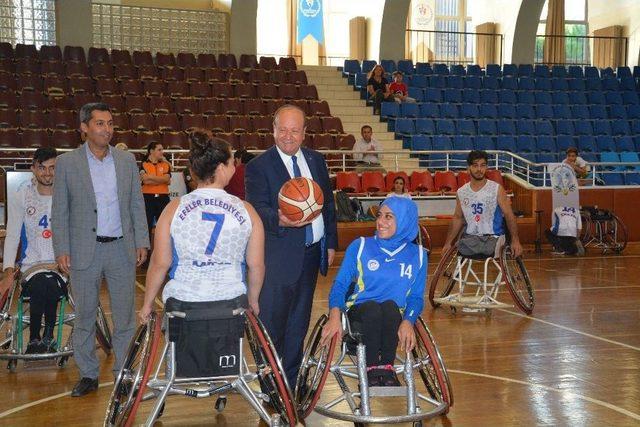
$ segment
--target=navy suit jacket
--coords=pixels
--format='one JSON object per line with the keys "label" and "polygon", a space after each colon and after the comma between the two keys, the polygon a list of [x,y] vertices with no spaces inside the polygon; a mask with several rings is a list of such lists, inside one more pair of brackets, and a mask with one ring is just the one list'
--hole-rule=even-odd
{"label": "navy suit jacket", "polygon": [[[278,213],[278,193],[283,184],[291,178],[275,146],[273,146],[248,163],[245,172],[246,200],[253,205],[261,218],[265,229],[265,264],[266,268],[265,283],[292,284],[299,278],[303,265],[305,242],[305,234],[304,227],[280,227]],[[335,204],[326,164],[322,155],[313,150],[301,147],[302,152],[310,169],[314,181],[321,186],[324,196],[324,206],[322,212],[325,230],[323,250],[325,251],[324,259],[327,260],[326,249],[337,249],[337,230]]]}

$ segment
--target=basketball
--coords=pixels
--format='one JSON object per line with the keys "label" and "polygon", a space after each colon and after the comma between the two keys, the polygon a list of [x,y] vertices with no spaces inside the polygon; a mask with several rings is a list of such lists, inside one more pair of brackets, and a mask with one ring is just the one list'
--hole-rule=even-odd
{"label": "basketball", "polygon": [[324,199],[322,190],[318,184],[310,178],[302,177],[298,177],[290,180],[285,183],[280,190],[278,195],[279,207],[283,214],[285,216],[292,221],[305,221],[312,220],[320,214],[323,207]]}

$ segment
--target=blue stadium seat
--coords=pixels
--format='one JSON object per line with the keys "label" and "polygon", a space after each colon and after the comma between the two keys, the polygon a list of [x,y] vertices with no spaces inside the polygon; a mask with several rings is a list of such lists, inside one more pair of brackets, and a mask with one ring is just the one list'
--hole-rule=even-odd
{"label": "blue stadium seat", "polygon": [[531,120],[519,120],[516,122],[516,126],[517,134],[522,135],[534,135],[536,134],[535,127],[535,122]]}
{"label": "blue stadium seat", "polygon": [[604,81],[604,79],[615,78],[615,73],[612,67],[607,67],[600,70],[600,76]]}
{"label": "blue stadium seat", "polygon": [[496,150],[494,138],[490,136],[477,136],[473,139],[474,141],[474,148],[477,150]]}
{"label": "blue stadium seat", "polygon": [[512,120],[498,120],[497,123],[497,130],[499,135],[515,135],[517,134],[515,124],[516,123]]}
{"label": "blue stadium seat", "polygon": [[355,81],[355,85],[354,85],[356,89],[362,89],[366,88],[368,79],[367,78],[367,73],[362,72],[364,73],[360,73],[356,74]]}
{"label": "blue stadium seat", "polygon": [[612,151],[618,151],[618,148],[615,143],[613,137],[606,135],[601,135],[596,138],[597,151],[601,152]]}
{"label": "blue stadium seat", "polygon": [[[640,163],[640,161],[638,153],[628,150],[630,151],[624,151],[620,153],[619,152],[620,160],[621,162],[626,163]],[[637,166],[627,166],[627,168],[636,171],[640,171],[640,165],[635,165]]]}
{"label": "blue stadium seat", "polygon": [[621,92],[605,92],[605,99],[607,104],[612,105],[614,104],[621,105],[623,104],[623,101],[622,97]]}
{"label": "blue stadium seat", "polygon": [[443,75],[447,75],[449,74],[449,70],[447,64],[437,63],[433,65],[433,70],[434,74]]}
{"label": "blue stadium seat", "polygon": [[505,64],[503,65],[502,74],[504,76],[513,76],[517,77],[518,75],[518,70],[517,65],[513,64]]}
{"label": "blue stadium seat", "polygon": [[516,106],[517,118],[524,119],[535,119],[536,117],[536,112],[535,114],[534,106],[530,104],[519,104]]}
{"label": "blue stadium seat", "polygon": [[438,88],[435,88],[429,87],[425,89],[424,97],[424,101],[427,102],[442,102],[442,89]]}
{"label": "blue stadium seat", "polygon": [[441,75],[432,75],[428,77],[428,86],[432,88],[444,88],[446,87],[446,83],[445,76]]}
{"label": "blue stadium seat", "polygon": [[476,134],[476,130],[475,125],[473,120],[459,120],[456,122],[456,126],[457,134],[460,135],[474,135]]}
{"label": "blue stadium seat", "polygon": [[547,120],[538,120],[535,122],[536,134],[539,135],[548,135],[550,136],[555,134],[551,121]]}
{"label": "blue stadium seat", "polygon": [[494,90],[491,90],[485,89],[480,91],[480,97],[481,103],[493,104],[497,104],[498,102],[498,91]]}
{"label": "blue stadium seat", "polygon": [[601,91],[602,89],[602,84],[600,78],[587,78],[585,81],[585,86],[587,91]]}
{"label": "blue stadium seat", "polygon": [[565,66],[563,65],[553,65],[552,68],[552,75],[554,78],[558,77],[562,78],[567,77],[567,70]]}
{"label": "blue stadium seat", "polygon": [[585,77],[584,76],[583,70],[581,66],[571,65],[570,64],[568,71],[568,76],[575,79],[581,78]]}
{"label": "blue stadium seat", "polygon": [[457,136],[453,138],[453,149],[456,150],[473,150],[474,146],[472,137],[468,136]]}
{"label": "blue stadium seat", "polygon": [[584,74],[585,78],[590,79],[588,78],[598,79],[601,77],[598,68],[593,66],[585,66],[584,69]]}
{"label": "blue stadium seat", "polygon": [[571,119],[572,117],[571,111],[569,106],[568,105],[564,105],[560,104],[562,105],[554,105],[553,108],[554,114],[554,118],[559,119]]}
{"label": "blue stadium seat", "polygon": [[397,118],[395,125],[395,132],[396,136],[409,136],[415,133],[415,120],[407,118]]}
{"label": "blue stadium seat", "polygon": [[[629,127],[629,122],[626,120],[612,120],[611,123],[611,134],[615,136],[620,136],[631,135],[632,130]],[[637,121],[635,120],[632,122],[635,129],[636,126]],[[634,128],[634,135],[636,133]]]}
{"label": "blue stadium seat", "polygon": [[562,152],[564,152],[570,147],[576,147],[576,143],[574,137],[570,135],[558,135],[556,138],[556,145],[558,150]]}
{"label": "blue stadium seat", "polygon": [[434,120],[430,118],[419,118],[415,120],[415,132],[419,134],[424,134],[433,135],[436,133]]}
{"label": "blue stadium seat", "polygon": [[358,60],[346,59],[344,62],[343,71],[343,75],[353,74],[354,75],[362,72],[360,64]]}
{"label": "blue stadium seat", "polygon": [[536,104],[552,104],[551,94],[549,92],[539,91],[534,93]]}
{"label": "blue stadium seat", "polygon": [[534,69],[532,64],[519,64],[518,67],[518,75],[519,77],[526,76],[532,76],[534,73]]}
{"label": "blue stadium seat", "polygon": [[536,156],[536,163],[554,163],[558,162],[558,158],[557,154],[553,153],[538,153]]}
{"label": "blue stadium seat", "polygon": [[638,96],[637,92],[625,91],[622,92],[623,103],[626,105],[636,105],[640,104],[640,100]]}
{"label": "blue stadium seat", "polygon": [[[495,120],[479,120],[478,123],[478,135],[497,135],[496,122]],[[481,109],[482,111],[482,106]]]}
{"label": "blue stadium seat", "polygon": [[443,103],[440,108],[441,116],[441,117],[446,118],[451,118],[455,119],[460,117],[459,111],[457,105]]}
{"label": "blue stadium seat", "polygon": [[436,120],[436,133],[442,135],[455,135],[456,131],[454,123],[452,120],[442,119],[440,120]]}
{"label": "blue stadium seat", "polygon": [[430,63],[418,62],[415,66],[415,74],[425,75],[429,75],[433,74],[433,71]]}
{"label": "blue stadium seat", "polygon": [[413,98],[419,103],[424,101],[425,99],[425,89],[418,87],[409,87],[408,89],[408,93],[409,97]]}
{"label": "blue stadium seat", "polygon": [[588,152],[584,152],[586,153],[581,153],[581,157],[588,163],[593,163],[598,162],[598,155],[597,157],[596,153]]}
{"label": "blue stadium seat", "polygon": [[616,72],[616,76],[617,78],[632,77],[631,70],[628,66],[618,66]]}
{"label": "blue stadium seat", "polygon": [[[623,136],[618,138],[615,142],[616,151],[622,152],[621,157],[624,152],[635,152],[636,148],[632,138],[628,136]],[[637,153],[632,153],[635,154],[637,158]],[[622,160],[625,161],[627,160]]]}
{"label": "blue stadium seat", "polygon": [[627,105],[626,107],[627,113],[627,117],[630,119],[640,119],[640,105]]}
{"label": "blue stadium seat", "polygon": [[467,76],[471,76],[471,75],[475,76],[479,76],[483,75],[483,72],[481,68],[478,64],[468,64],[466,68],[466,72]]}
{"label": "blue stadium seat", "polygon": [[636,82],[634,78],[632,77],[624,77],[620,79],[620,89],[624,91],[635,91],[636,89]]}
{"label": "blue stadium seat", "polygon": [[583,135],[590,136],[594,134],[593,126],[591,122],[592,121],[582,120],[577,120],[579,121],[575,121],[574,126],[575,134],[578,135]]}
{"label": "blue stadium seat", "polygon": [[535,77],[544,78],[549,78],[550,76],[550,71],[548,66],[546,65],[538,64],[540,65],[535,65],[534,70],[534,75]]}
{"label": "blue stadium seat", "polygon": [[388,60],[384,59],[380,61],[380,64],[387,73],[392,73],[396,71],[397,70],[395,61],[393,60]]}
{"label": "blue stadium seat", "polygon": [[409,59],[402,59],[404,60],[399,60],[397,64],[397,70],[407,75],[411,75],[414,74],[414,68],[413,61]]}
{"label": "blue stadium seat", "polygon": [[462,94],[462,98],[463,102],[470,103],[474,103],[479,104],[480,102],[480,90],[478,89],[463,89]]}
{"label": "blue stadium seat", "polygon": [[420,109],[418,104],[416,103],[403,103],[401,104],[400,105],[400,116],[403,117],[415,118],[420,116]]}
{"label": "blue stadium seat", "polygon": [[444,102],[453,103],[461,103],[462,101],[462,91],[459,89],[446,88],[445,90],[444,88]]}
{"label": "blue stadium seat", "polygon": [[498,116],[502,119],[508,119],[506,118],[512,119],[517,117],[516,109],[514,105],[512,104],[498,104]]}
{"label": "blue stadium seat", "polygon": [[567,92],[569,99],[569,103],[572,104],[576,104],[583,105],[588,104],[587,99],[585,92],[581,91],[576,91],[574,92]]}
{"label": "blue stadium seat", "polygon": [[557,120],[556,123],[556,134],[559,135],[568,135],[572,136],[576,134],[574,129],[573,122],[568,120]]}
{"label": "blue stadium seat", "polygon": [[[607,119],[608,117],[607,112],[605,106],[601,105],[592,105],[588,107],[590,112],[590,117],[593,119]],[[622,108],[624,107],[619,106]]]}
{"label": "blue stadium seat", "polygon": [[504,89],[517,90],[518,88],[518,80],[516,77],[510,76],[506,76],[502,78],[501,83],[501,88]]}
{"label": "blue stadium seat", "polygon": [[446,77],[446,87],[449,88],[458,89],[462,89],[464,86],[464,80],[462,76],[458,75],[450,75]]}
{"label": "blue stadium seat", "polygon": [[588,107],[584,105],[573,105],[571,108],[572,118],[577,120],[582,119],[590,119],[590,112]]}
{"label": "blue stadium seat", "polygon": [[619,80],[613,78],[602,79],[602,89],[606,91],[616,91],[620,90]]}
{"label": "blue stadium seat", "polygon": [[516,139],[512,136],[508,136],[502,135],[497,137],[496,148],[498,150],[514,152],[516,151]]}
{"label": "blue stadium seat", "polygon": [[[617,172],[624,170],[624,166],[617,166],[611,165],[609,166],[605,166],[605,170],[600,175],[604,181],[606,185],[624,185],[625,182],[623,173]],[[619,163],[620,159],[617,153],[611,152],[605,152],[600,154],[600,161],[604,163]]]}
{"label": "blue stadium seat", "polygon": [[[451,141],[451,137],[447,136],[435,136],[432,141],[432,149],[445,151],[452,150],[453,146]],[[430,167],[434,169],[441,169],[446,167],[446,154],[433,154],[429,156],[430,163]]]}
{"label": "blue stadium seat", "polygon": [[574,91],[584,91],[585,89],[585,80],[580,78],[575,78],[577,79],[570,79],[568,80],[568,84],[569,90]]}
{"label": "blue stadium seat", "polygon": [[569,84],[567,79],[565,78],[552,78],[554,79],[550,79],[551,83],[551,89],[555,91],[565,91],[569,90]]}
{"label": "blue stadium seat", "polygon": [[606,104],[604,93],[600,91],[595,91],[593,92],[588,92],[588,100],[590,104]]}
{"label": "blue stadium seat", "polygon": [[[609,120],[595,120],[593,124],[594,124],[593,129],[593,134],[598,136],[603,135],[611,135],[612,131],[611,126]],[[576,129],[577,131],[577,127],[576,125]]]}
{"label": "blue stadium seat", "polygon": [[414,74],[412,77],[412,86],[420,88],[425,88],[429,85],[428,84],[427,76],[420,74]]}
{"label": "blue stadium seat", "polygon": [[454,64],[456,65],[451,65],[449,71],[450,69],[450,75],[464,76],[466,74],[464,66],[459,64]]}
{"label": "blue stadium seat", "polygon": [[482,78],[482,88],[485,89],[491,89],[495,90],[500,88],[500,84],[498,78],[494,76],[490,76],[488,75]]}
{"label": "blue stadium seat", "polygon": [[368,73],[374,68],[377,63],[375,60],[363,60],[362,63],[362,72],[364,73]]}
{"label": "blue stadium seat", "polygon": [[411,138],[411,149],[417,151],[427,151],[432,149],[431,137],[426,135],[413,135]]}
{"label": "blue stadium seat", "polygon": [[382,102],[381,107],[380,117],[383,119],[395,118],[400,116],[400,105],[395,102]]}
{"label": "blue stadium seat", "polygon": [[463,84],[464,88],[475,89],[481,89],[482,85],[482,81],[481,77],[473,75],[474,76],[466,76],[463,80]]}
{"label": "blue stadium seat", "polygon": [[626,173],[624,177],[625,179],[625,184],[628,185],[640,185],[640,173],[634,172],[630,172],[632,173]]}
{"label": "blue stadium seat", "polygon": [[460,110],[460,114],[462,118],[475,119],[479,118],[480,116],[478,105],[474,103],[464,103],[463,105],[462,103]]}
{"label": "blue stadium seat", "polygon": [[540,77],[535,79],[535,83],[534,88],[535,90],[539,90],[550,91],[552,88],[551,79],[547,78],[540,78]]}
{"label": "blue stadium seat", "polygon": [[439,104],[433,103],[421,103],[420,106],[420,115],[421,117],[432,118],[438,118],[440,117],[440,113]]}
{"label": "blue stadium seat", "polygon": [[479,110],[481,119],[482,118],[489,119],[496,119],[498,116],[497,105],[495,104],[480,104]]}
{"label": "blue stadium seat", "polygon": [[517,148],[517,152],[520,153],[526,152],[527,153],[531,153],[536,151],[536,142],[534,137],[529,135],[519,135],[516,140]]}
{"label": "blue stadium seat", "polygon": [[503,103],[516,104],[517,102],[516,94],[514,90],[504,89],[500,91],[499,98],[501,103]]}
{"label": "blue stadium seat", "polygon": [[517,93],[517,95],[518,103],[523,104],[533,104],[535,103],[535,99],[534,92],[532,91],[521,91]]}
{"label": "blue stadium seat", "polygon": [[554,118],[554,115],[552,107],[550,104],[539,104],[541,105],[536,105],[536,118],[541,119],[550,119]]}
{"label": "blue stadium seat", "polygon": [[598,150],[596,143],[595,137],[588,135],[583,135],[578,137],[578,148],[581,153],[587,152],[597,152]]}
{"label": "blue stadium seat", "polygon": [[568,92],[551,92],[552,99],[554,104],[558,105],[559,104],[570,104],[570,102]]}
{"label": "blue stadium seat", "polygon": [[546,152],[555,153],[557,152],[557,148],[553,137],[549,136],[538,136],[536,141],[536,145],[537,151],[542,152]]}
{"label": "blue stadium seat", "polygon": [[486,67],[486,75],[489,76],[499,77],[502,76],[502,73],[500,65],[496,64],[487,64]]}

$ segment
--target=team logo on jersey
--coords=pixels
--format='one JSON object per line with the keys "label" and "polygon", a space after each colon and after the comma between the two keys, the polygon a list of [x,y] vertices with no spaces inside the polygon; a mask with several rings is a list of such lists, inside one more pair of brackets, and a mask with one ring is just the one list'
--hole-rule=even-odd
{"label": "team logo on jersey", "polygon": [[464,206],[468,206],[469,204],[469,200],[468,198],[464,198],[462,203],[463,203]]}
{"label": "team logo on jersey", "polygon": [[478,222],[481,220],[481,216],[478,214],[476,214],[474,218],[475,221]]}
{"label": "team logo on jersey", "polygon": [[379,267],[380,265],[378,261],[376,260],[369,260],[367,266],[370,271],[376,271]]}
{"label": "team logo on jersey", "polygon": [[29,206],[26,211],[27,215],[31,216],[31,215],[35,214],[36,210],[35,207],[31,206]]}
{"label": "team logo on jersey", "polygon": [[43,238],[47,239],[51,238],[52,234],[52,233],[49,229],[45,229],[44,231],[43,229],[42,236]]}

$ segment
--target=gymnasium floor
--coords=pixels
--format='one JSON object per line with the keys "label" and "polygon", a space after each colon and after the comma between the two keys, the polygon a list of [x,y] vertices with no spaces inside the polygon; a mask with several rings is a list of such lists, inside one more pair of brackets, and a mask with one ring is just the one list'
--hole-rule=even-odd
{"label": "gymnasium floor", "polygon": [[[449,310],[426,307],[423,316],[437,341],[450,375],[455,401],[448,415],[425,423],[430,426],[511,425],[623,426],[640,425],[640,246],[629,246],[623,256],[600,256],[593,251],[583,258],[526,255],[526,264],[536,289],[536,306],[532,317],[523,316],[514,309],[494,311],[491,315],[451,314]],[[15,375],[3,370],[0,374],[0,426],[76,426],[101,425],[111,389],[113,356],[107,358],[99,351],[102,362],[101,386],[97,392],[83,398],[70,398],[69,393],[78,377],[73,361],[65,368],[50,367],[30,371],[20,367]],[[178,397],[170,398],[159,425],[187,425],[254,426],[260,425],[257,417],[245,402],[233,395],[222,415],[214,411],[214,399],[194,400]],[[330,281],[324,278],[318,284],[312,322],[325,310]],[[324,418],[314,413],[307,421],[307,426],[340,426],[351,424]],[[338,387],[330,377],[325,395],[331,398]],[[403,401],[392,401],[387,408],[402,408]],[[428,271],[433,272],[438,261],[435,255]],[[142,405],[142,415],[148,411],[150,405]],[[111,312],[105,295],[105,310]],[[137,280],[145,283],[143,274]],[[137,303],[142,302],[140,290]]]}

